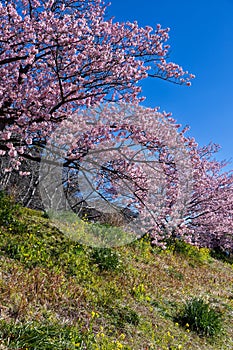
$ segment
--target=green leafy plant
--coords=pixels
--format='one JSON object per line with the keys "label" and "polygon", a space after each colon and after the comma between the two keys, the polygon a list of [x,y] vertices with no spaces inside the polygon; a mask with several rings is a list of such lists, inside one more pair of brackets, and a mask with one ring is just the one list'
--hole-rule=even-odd
{"label": "green leafy plant", "polygon": [[120,268],[121,263],[119,259],[119,254],[118,256],[117,252],[110,248],[93,248],[91,251],[90,255],[90,259],[92,263],[97,264],[99,269],[102,271],[107,270],[116,270]]}
{"label": "green leafy plant", "polygon": [[201,298],[193,298],[186,303],[183,309],[180,314],[174,319],[183,326],[187,328],[198,333],[199,335],[212,337],[220,334],[222,330],[222,314],[218,311],[213,308]]}

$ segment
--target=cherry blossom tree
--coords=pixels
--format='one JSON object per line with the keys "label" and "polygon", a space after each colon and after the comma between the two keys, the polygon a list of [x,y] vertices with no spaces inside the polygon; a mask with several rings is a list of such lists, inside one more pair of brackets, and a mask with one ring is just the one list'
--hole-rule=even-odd
{"label": "cherry blossom tree", "polygon": [[[200,149],[194,139],[185,136],[186,129],[180,130],[180,126],[168,115],[160,113],[155,110],[127,104],[111,104],[82,112],[63,122],[50,141],[50,146],[46,152],[44,165],[46,181],[41,183],[44,191],[48,208],[56,209],[59,202],[64,208],[67,198],[72,207],[82,211],[83,202],[91,214],[101,221],[101,212],[107,217],[115,217],[128,233],[131,229],[140,236],[149,231],[152,243],[164,247],[169,238],[175,239],[180,238],[188,242],[199,246],[212,247],[221,246],[225,249],[233,249],[233,195],[233,174],[224,172],[225,164],[217,161],[213,157],[219,148],[215,145],[210,145]],[[65,186],[68,196],[61,198],[61,192],[56,190]],[[67,142],[67,132],[70,138]],[[79,122],[74,124],[76,118]]]}
{"label": "cherry blossom tree", "polygon": [[24,150],[29,150],[28,145],[43,145],[46,138],[62,120],[67,118],[83,106],[88,107],[100,102],[123,100],[127,102],[137,102],[141,100],[139,94],[141,90],[137,83],[141,79],[148,77],[159,78],[177,83],[190,85],[190,80],[193,76],[184,71],[179,65],[167,61],[169,47],[167,44],[169,28],[163,30],[159,24],[155,30],[150,27],[140,28],[136,22],[119,23],[105,17],[105,7],[101,0],[87,1],[61,0],[1,0],[0,5],[1,28],[0,33],[0,149],[1,155],[8,154],[15,162],[14,167],[19,168],[21,156],[37,159]]}
{"label": "cherry blossom tree", "polygon": [[[105,101],[124,101],[138,103],[141,99],[139,81],[147,77],[163,79],[174,83],[190,85],[190,80],[193,76],[184,71],[180,66],[168,61],[169,46],[167,44],[169,28],[163,30],[159,24],[154,31],[151,27],[140,28],[136,22],[119,23],[105,17],[105,6],[102,1],[81,1],[65,0],[61,1],[11,0],[5,1],[1,0],[0,5],[1,26],[0,33],[0,152],[3,172],[7,171],[11,173],[0,180],[11,187],[11,182],[16,181],[17,177],[11,175],[13,170],[20,170],[20,174],[34,174],[32,169],[37,167],[24,159],[40,161],[41,157],[41,148],[45,147],[46,141],[61,122],[75,113],[81,108],[86,108]],[[31,183],[35,185],[38,181],[35,175],[30,180],[24,181],[26,189],[20,199],[26,204],[30,203],[31,199],[27,194]],[[21,189],[23,181],[19,180]],[[29,192],[34,194],[34,189]]]}
{"label": "cherry blossom tree", "polygon": [[[65,205],[68,198],[72,207],[80,208],[81,203],[89,201],[95,209],[105,211],[105,202],[113,215],[130,213],[130,219],[125,221],[128,229],[139,229],[141,234],[149,231],[153,243],[163,246],[166,239],[180,237],[191,243],[213,247],[220,244],[225,248],[232,248],[233,202],[233,173],[224,173],[224,165],[210,158],[215,150],[212,145],[199,149],[195,141],[185,136],[185,131],[168,115],[159,112],[155,109],[143,108],[137,104],[143,100],[139,83],[144,78],[159,78],[173,83],[190,85],[190,81],[194,76],[185,71],[178,65],[169,61],[168,28],[164,29],[159,25],[154,29],[150,27],[140,28],[136,22],[119,23],[105,17],[106,5],[100,0],[0,0],[1,27],[0,32],[0,154],[5,173],[19,171],[22,175],[31,172],[33,167],[24,161],[43,162],[41,188],[45,206]],[[37,175],[32,182],[34,186],[38,181]]]}
{"label": "cherry blossom tree", "polygon": [[193,242],[199,245],[214,248],[220,248],[233,252],[233,171],[224,172],[224,167],[228,164],[225,162],[219,162],[213,157],[219,151],[219,146],[214,144],[210,144],[202,148],[197,148],[192,150],[193,171],[193,187],[192,196],[187,204],[185,214],[187,226],[192,233]]}

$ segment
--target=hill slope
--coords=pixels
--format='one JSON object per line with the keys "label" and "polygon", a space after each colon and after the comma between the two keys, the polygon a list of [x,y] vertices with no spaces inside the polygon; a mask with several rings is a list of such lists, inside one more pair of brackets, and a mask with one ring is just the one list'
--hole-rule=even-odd
{"label": "hill slope", "polygon": [[[16,206],[7,198],[1,195],[0,202],[0,317],[0,349],[99,349],[103,350],[128,349],[138,350],[155,349],[233,349],[232,317],[233,313],[233,265],[212,258],[207,249],[197,249],[181,242],[174,244],[166,251],[151,247],[149,241],[145,238],[122,247],[110,249],[94,249],[69,240],[44,217],[42,213]],[[203,336],[192,330],[192,325],[179,323],[177,316],[183,308],[185,302],[193,297],[202,298],[215,310],[223,315],[223,331],[215,338]]]}

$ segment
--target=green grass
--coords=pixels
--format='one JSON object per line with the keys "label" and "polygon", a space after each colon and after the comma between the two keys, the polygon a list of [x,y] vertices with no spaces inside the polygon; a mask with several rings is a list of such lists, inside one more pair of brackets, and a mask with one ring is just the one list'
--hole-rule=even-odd
{"label": "green grass", "polygon": [[7,323],[1,320],[0,325],[0,335],[2,339],[7,339],[7,345],[10,345],[10,349],[42,349],[69,349],[71,350],[76,349],[85,349],[85,337],[81,335],[77,328],[69,326],[56,324],[50,325],[41,324],[35,323],[17,324],[11,323]]}
{"label": "green grass", "polygon": [[[233,332],[232,328],[233,304],[233,268],[232,263],[214,259],[211,252],[206,249],[199,249],[180,242],[171,243],[166,251],[151,246],[147,238],[142,239],[117,248],[92,248],[71,240],[65,235],[41,212],[15,206],[13,202],[1,194],[0,201],[0,306],[1,313],[0,324],[0,349],[38,349],[42,350],[49,349],[127,350],[194,349],[214,350],[233,348]],[[193,298],[199,301],[203,299],[203,304],[195,308],[197,315],[193,312],[194,319],[203,317],[207,332],[185,317],[193,313],[188,308]],[[210,310],[221,313],[221,332],[217,330],[212,338],[208,326],[217,315]],[[84,225],[80,222],[80,230],[84,233],[83,229]],[[208,301],[207,309],[204,301]]]}

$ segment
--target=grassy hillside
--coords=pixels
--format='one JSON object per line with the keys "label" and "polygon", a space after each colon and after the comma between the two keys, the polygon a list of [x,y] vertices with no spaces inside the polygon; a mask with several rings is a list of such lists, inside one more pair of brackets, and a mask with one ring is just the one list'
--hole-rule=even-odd
{"label": "grassy hillside", "polygon": [[[213,258],[207,249],[197,249],[181,242],[172,245],[165,251],[150,246],[149,240],[145,238],[122,247],[110,249],[94,249],[68,240],[42,213],[19,207],[1,194],[0,199],[0,339],[0,349],[69,349],[100,349],[106,350],[131,349],[135,350],[170,349],[233,349],[233,341],[232,317],[233,313],[233,265]],[[193,303],[202,319],[202,324],[187,322],[187,313],[190,317],[190,308],[184,316],[184,306],[195,297],[201,302],[197,305]],[[210,332],[216,324],[216,334]]]}

